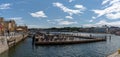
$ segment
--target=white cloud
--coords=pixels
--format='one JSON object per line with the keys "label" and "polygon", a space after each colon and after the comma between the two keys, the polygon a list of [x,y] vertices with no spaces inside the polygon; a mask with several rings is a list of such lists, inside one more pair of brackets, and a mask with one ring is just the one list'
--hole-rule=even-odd
{"label": "white cloud", "polygon": [[57,24],[62,25],[66,25],[77,24],[77,22],[69,21],[67,21],[63,20],[65,21],[61,21]]}
{"label": "white cloud", "polygon": [[18,24],[16,25],[24,25],[24,21],[22,17],[14,17],[12,18],[7,18],[5,19],[12,20],[16,20],[14,21]]}
{"label": "white cloud", "polygon": [[33,17],[39,18],[43,18],[47,17],[43,11],[37,11],[39,12],[31,13],[29,14]]}
{"label": "white cloud", "polygon": [[115,14],[111,13],[106,15],[108,17],[106,18],[113,19],[119,19],[120,17],[120,12],[119,12]]}
{"label": "white cloud", "polygon": [[102,20],[97,23],[95,24],[102,25],[108,25],[108,22],[104,21],[106,20]]}
{"label": "white cloud", "polygon": [[60,25],[66,25],[77,24],[77,22],[75,21],[70,21],[62,19],[56,19],[54,20],[47,20],[48,22],[53,24]]}
{"label": "white cloud", "polygon": [[50,20],[47,20],[47,22],[51,24],[55,24],[55,22]]}
{"label": "white cloud", "polygon": [[38,25],[27,25],[29,29],[30,28],[40,28],[40,26]]}
{"label": "white cloud", "polygon": [[73,2],[75,0],[69,0],[69,2]]}
{"label": "white cloud", "polygon": [[97,27],[93,24],[84,24],[83,27]]}
{"label": "white cloud", "polygon": [[103,5],[109,2],[111,0],[105,0],[102,2],[102,6]]}
{"label": "white cloud", "polygon": [[59,26],[60,25],[66,25],[77,24],[77,22],[75,21],[71,21],[60,19],[56,19],[56,20]]}
{"label": "white cloud", "polygon": [[93,22],[93,20],[89,20],[89,22]]}
{"label": "white cloud", "polygon": [[119,19],[120,17],[120,0],[104,0],[102,4],[102,5],[107,4],[108,6],[103,9],[99,9],[93,10],[93,12],[99,15],[97,17],[105,16],[106,17],[109,19]]}
{"label": "white cloud", "polygon": [[47,22],[50,22],[52,20],[47,20]]}
{"label": "white cloud", "polygon": [[108,3],[109,5],[119,2],[120,0],[104,0],[102,3],[102,5],[104,5]]}
{"label": "white cloud", "polygon": [[73,19],[73,17],[69,16],[65,16],[65,18],[69,19]]}
{"label": "white cloud", "polygon": [[99,22],[95,24],[100,25],[107,25],[112,26],[116,26],[120,27],[120,21],[108,22],[104,20],[102,20]]}
{"label": "white cloud", "polygon": [[80,9],[81,10],[85,10],[86,8],[82,5],[76,5],[73,7]]}
{"label": "white cloud", "polygon": [[83,9],[85,8],[77,9],[79,8],[75,9],[70,9],[64,6],[62,3],[56,2],[57,3],[53,3],[53,5],[59,8],[63,11],[67,13],[71,16],[74,14],[78,14],[76,15],[83,13],[82,11],[85,11]]}
{"label": "white cloud", "polygon": [[111,26],[115,26],[120,27],[120,21],[108,22],[106,20],[102,20],[97,23],[93,24],[86,24],[82,26],[89,27],[94,27],[106,25]]}
{"label": "white cloud", "polygon": [[59,22],[65,20],[63,19],[56,19],[53,21],[55,21]]}
{"label": "white cloud", "polygon": [[5,4],[0,4],[0,9],[10,9],[11,4],[9,3],[3,3]]}
{"label": "white cloud", "polygon": [[96,19],[96,17],[92,16],[92,19]]}

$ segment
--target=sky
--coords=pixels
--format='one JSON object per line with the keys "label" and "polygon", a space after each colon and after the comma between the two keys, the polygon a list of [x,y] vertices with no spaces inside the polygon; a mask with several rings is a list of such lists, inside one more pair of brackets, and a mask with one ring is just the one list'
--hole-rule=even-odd
{"label": "sky", "polygon": [[105,25],[112,26],[116,26],[120,27],[120,0],[0,0],[0,17],[4,17],[5,20],[15,20],[18,26],[19,25],[26,25],[30,28],[42,28],[59,27],[93,27]]}

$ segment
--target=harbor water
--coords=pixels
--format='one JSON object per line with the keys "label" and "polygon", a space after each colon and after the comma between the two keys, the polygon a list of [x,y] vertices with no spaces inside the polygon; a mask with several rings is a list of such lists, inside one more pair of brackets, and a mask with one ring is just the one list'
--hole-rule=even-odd
{"label": "harbor water", "polygon": [[[100,42],[86,43],[79,44],[63,45],[50,45],[44,46],[46,45],[42,46],[36,46],[32,45],[32,38],[28,38],[23,41],[22,41],[15,46],[11,48],[7,51],[1,54],[0,53],[0,57],[105,57],[112,53],[116,52],[120,47],[120,36],[113,35],[107,34],[92,34],[95,35],[107,35],[107,41]],[[112,38],[109,38],[110,37]]]}

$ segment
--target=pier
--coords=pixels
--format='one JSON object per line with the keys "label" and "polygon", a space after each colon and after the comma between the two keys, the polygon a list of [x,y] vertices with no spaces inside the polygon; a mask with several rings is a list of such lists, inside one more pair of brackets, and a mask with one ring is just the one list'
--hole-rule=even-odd
{"label": "pier", "polygon": [[106,39],[106,36],[101,37],[91,36],[93,35],[86,36],[71,34],[52,34],[40,33],[36,33],[33,38],[33,42],[37,45],[50,45],[63,44],[71,44],[84,43],[97,42],[102,41],[106,41],[107,37]]}

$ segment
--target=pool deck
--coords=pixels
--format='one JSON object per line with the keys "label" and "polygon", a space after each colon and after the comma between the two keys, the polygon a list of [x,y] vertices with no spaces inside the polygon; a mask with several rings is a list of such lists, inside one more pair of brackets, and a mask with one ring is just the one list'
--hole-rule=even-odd
{"label": "pool deck", "polygon": [[120,57],[120,53],[119,55],[118,52],[116,52],[112,54],[106,57]]}

